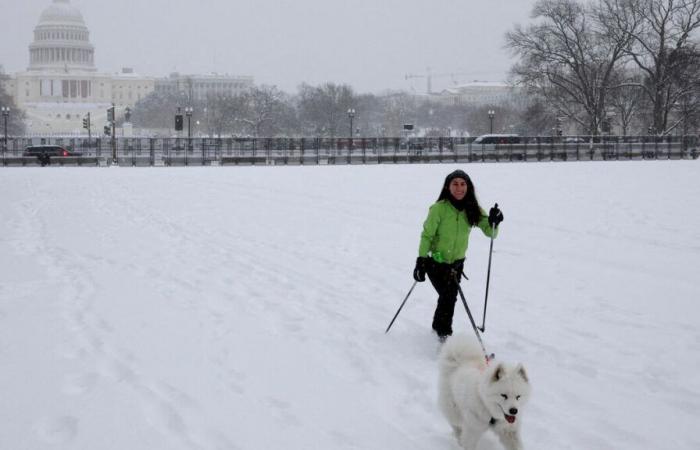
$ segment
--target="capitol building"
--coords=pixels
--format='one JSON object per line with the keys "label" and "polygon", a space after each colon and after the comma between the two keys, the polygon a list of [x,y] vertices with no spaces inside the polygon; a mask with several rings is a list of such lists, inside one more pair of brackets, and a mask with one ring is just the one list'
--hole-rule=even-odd
{"label": "capitol building", "polygon": [[182,75],[175,73],[166,78],[161,78],[137,75],[132,69],[125,68],[118,74],[99,73],[95,64],[95,49],[90,40],[90,32],[79,9],[70,4],[70,0],[54,0],[51,4],[43,10],[33,34],[33,41],[29,46],[29,64],[26,71],[7,76],[0,75],[0,82],[13,99],[18,108],[26,113],[25,121],[28,134],[87,134],[87,130],[82,129],[82,119],[90,112],[93,133],[99,132],[106,121],[106,110],[114,104],[117,116],[122,116],[127,107],[132,108],[136,102],[155,90],[170,91],[181,91],[190,98],[210,95],[235,95],[253,87],[253,77],[210,74],[204,75]]}

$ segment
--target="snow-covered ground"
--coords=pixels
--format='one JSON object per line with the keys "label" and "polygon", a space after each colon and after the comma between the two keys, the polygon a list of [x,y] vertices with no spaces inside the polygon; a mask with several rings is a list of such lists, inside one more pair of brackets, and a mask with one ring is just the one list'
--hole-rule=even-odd
{"label": "snow-covered ground", "polygon": [[[421,226],[446,174],[458,165],[389,165],[360,167],[115,168],[25,168],[0,171],[0,449],[170,450],[175,449],[363,449],[459,449],[436,406],[438,345],[429,328],[436,295],[427,283],[418,285],[388,336],[384,330],[410,286]],[[700,168],[697,161],[461,165],[472,175],[483,207],[499,202],[506,217],[495,243],[485,345],[501,359],[525,363],[535,388],[521,425],[527,449],[700,449],[700,271]],[[466,270],[472,281],[462,285],[477,317],[481,317],[489,241],[478,230],[472,234]],[[456,330],[470,333],[464,311],[457,305]],[[501,448],[490,436],[479,445],[481,450]]]}

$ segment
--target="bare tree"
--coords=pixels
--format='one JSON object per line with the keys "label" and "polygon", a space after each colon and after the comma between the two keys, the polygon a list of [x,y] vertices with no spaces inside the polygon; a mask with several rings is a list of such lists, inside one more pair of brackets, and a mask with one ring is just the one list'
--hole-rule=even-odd
{"label": "bare tree", "polygon": [[165,129],[172,129],[174,126],[174,116],[178,108],[186,106],[186,99],[179,93],[168,91],[154,91],[137,101],[133,108],[132,115],[132,121],[134,125],[140,128]]}
{"label": "bare tree", "polygon": [[[638,27],[636,16],[629,14],[620,5],[628,0],[603,0],[595,7],[572,0],[540,0],[533,8],[532,17],[539,21],[525,28],[518,25],[506,35],[507,46],[520,60],[511,70],[517,82],[527,87],[529,92],[541,96],[560,115],[567,117],[580,124],[584,130],[592,134],[598,133],[605,118],[605,101],[615,67],[619,65],[625,51],[629,46],[632,34]],[[625,14],[617,14],[618,10]]]}
{"label": "bare tree", "polygon": [[283,93],[274,86],[262,86],[254,88],[245,94],[244,102],[245,104],[245,115],[240,120],[249,126],[253,133],[253,137],[258,137],[264,134],[272,135],[273,122],[276,113],[280,110],[283,103]]}
{"label": "bare tree", "polygon": [[[10,111],[7,122],[7,129],[8,135],[15,136],[20,136],[24,134],[26,129],[24,122],[26,115],[23,110],[18,109],[11,96],[4,89],[3,83],[0,83],[0,106],[10,108]],[[4,119],[0,116],[0,133],[4,139]],[[0,77],[4,77],[4,74],[0,73]]]}
{"label": "bare tree", "polygon": [[693,48],[687,47],[680,51],[675,52],[675,57],[680,59],[674,72],[673,81],[673,85],[677,88],[678,96],[673,105],[674,119],[668,127],[669,132],[680,127],[683,135],[687,135],[690,131],[692,127],[697,128],[700,117],[700,75],[700,54],[693,44]]}
{"label": "bare tree", "polygon": [[381,137],[383,134],[382,124],[383,112],[383,105],[381,99],[373,94],[361,94],[355,96],[353,108],[360,112],[357,116],[355,121],[356,127],[356,132],[358,137]]}
{"label": "bare tree", "polygon": [[[336,137],[340,135],[349,135],[347,110],[354,107],[355,94],[352,88],[348,85],[337,85],[333,83],[326,83],[318,87],[302,84],[299,88],[298,106],[300,119],[302,123],[303,132],[319,136]],[[362,114],[361,110],[356,113]]]}
{"label": "bare tree", "polygon": [[622,135],[637,134],[641,134],[641,125],[642,121],[646,115],[645,112],[649,104],[641,87],[643,75],[628,69],[622,69],[615,72],[608,97],[610,106],[615,113],[615,116],[620,127]]}
{"label": "bare tree", "polygon": [[383,135],[395,137],[403,135],[403,124],[415,124],[416,120],[416,111],[418,103],[413,95],[403,93],[395,93],[388,95],[383,98],[383,113],[381,121],[381,127],[383,131]]}
{"label": "bare tree", "polygon": [[645,76],[646,82],[639,84],[646,94],[652,105],[652,126],[657,133],[667,133],[678,124],[669,124],[670,114],[674,108],[685,100],[691,91],[693,83],[677,83],[679,74],[696,78],[700,76],[697,72],[691,73],[688,69],[693,63],[687,56],[692,37],[700,27],[700,0],[638,0],[627,4],[626,9],[641,21],[642,27],[631,35],[633,42],[627,52]]}

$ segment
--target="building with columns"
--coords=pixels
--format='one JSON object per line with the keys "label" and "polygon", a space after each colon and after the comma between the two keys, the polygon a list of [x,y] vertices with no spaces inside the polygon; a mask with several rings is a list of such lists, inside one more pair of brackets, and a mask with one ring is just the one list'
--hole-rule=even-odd
{"label": "building with columns", "polygon": [[[99,73],[95,65],[95,48],[90,42],[90,32],[79,9],[72,5],[69,0],[52,0],[51,4],[43,10],[33,34],[33,40],[29,46],[29,66],[25,72],[0,77],[0,82],[13,99],[16,105],[26,113],[26,125],[28,134],[88,134],[82,127],[82,119],[90,112],[93,133],[100,131],[106,120],[106,110],[114,103],[118,117],[129,107],[159,87],[172,85],[172,78],[159,78],[139,75],[127,67],[118,74]],[[197,87],[207,93],[209,85],[212,89],[219,89],[222,84],[238,92],[254,85],[252,77],[222,76],[216,76],[217,83],[198,83]],[[207,79],[207,76],[188,76],[190,80]]]}
{"label": "building with columns", "polygon": [[513,87],[503,82],[483,81],[473,81],[467,83],[461,84],[445,89],[438,93],[434,94],[431,98],[446,104],[457,105],[484,106],[490,106],[510,104],[516,106],[522,106],[526,100],[524,93],[518,88]]}

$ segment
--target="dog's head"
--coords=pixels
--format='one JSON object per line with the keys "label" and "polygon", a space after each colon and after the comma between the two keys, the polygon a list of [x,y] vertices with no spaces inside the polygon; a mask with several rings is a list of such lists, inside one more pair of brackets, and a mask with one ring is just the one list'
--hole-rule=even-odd
{"label": "dog's head", "polygon": [[499,363],[492,366],[486,371],[485,376],[479,388],[480,394],[493,418],[497,420],[503,420],[508,424],[515,425],[521,416],[521,409],[528,400],[530,392],[530,382],[526,371],[522,363],[514,367]]}

